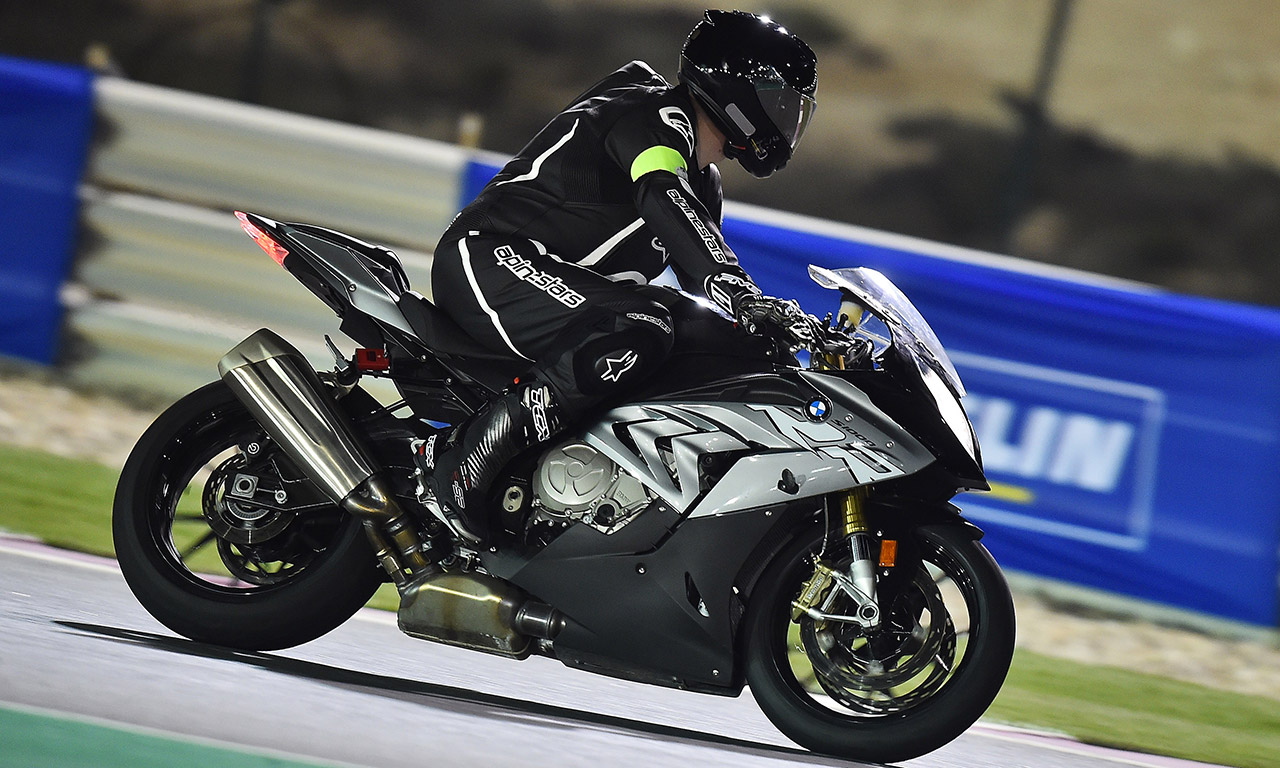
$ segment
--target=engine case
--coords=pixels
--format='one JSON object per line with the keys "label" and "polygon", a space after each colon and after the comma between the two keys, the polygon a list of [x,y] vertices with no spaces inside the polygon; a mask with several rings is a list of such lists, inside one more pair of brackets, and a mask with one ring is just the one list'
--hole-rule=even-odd
{"label": "engine case", "polygon": [[542,456],[533,477],[534,505],[534,522],[560,523],[581,522],[605,534],[620,530],[654,498],[637,479],[626,473],[613,461],[592,446],[575,441],[553,447]]}

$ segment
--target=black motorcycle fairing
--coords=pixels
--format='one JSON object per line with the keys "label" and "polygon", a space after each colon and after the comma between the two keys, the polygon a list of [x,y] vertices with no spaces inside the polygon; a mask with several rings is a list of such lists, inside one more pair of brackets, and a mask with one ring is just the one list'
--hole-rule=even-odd
{"label": "black motorcycle fairing", "polygon": [[399,256],[385,247],[368,243],[346,234],[330,229],[314,225],[298,223],[288,223],[288,227],[296,231],[348,248],[364,259],[365,265],[386,288],[396,296],[409,290],[409,281]]}
{"label": "black motorcycle fairing", "polygon": [[282,244],[288,247],[301,248],[301,255],[311,262],[317,273],[336,291],[346,292],[346,305],[377,320],[380,324],[406,332],[411,331],[395,301],[402,292],[396,280],[398,276],[378,261],[340,241],[331,237],[326,229],[314,228],[300,229],[290,225],[281,225],[280,230],[286,238]]}
{"label": "black motorcycle fairing", "polygon": [[709,381],[694,384],[675,378],[655,383],[648,392],[640,393],[636,400],[667,402],[691,401],[756,403],[802,407],[820,393],[805,382],[790,376],[786,370],[763,372],[743,372],[727,377],[721,375],[722,368],[715,367],[723,361],[713,356],[690,356],[708,375]]}
{"label": "black motorcycle fairing", "polygon": [[247,213],[246,217],[250,223],[268,234],[270,238],[283,247],[288,252],[280,262],[281,266],[313,293],[340,318],[344,318],[351,305],[346,282],[335,280],[331,269],[303,244],[294,239],[291,235],[299,231],[292,225],[272,220],[253,213]]}
{"label": "black motorcycle fairing", "polygon": [[[335,285],[334,281],[320,271],[314,262],[301,255],[294,255],[300,252],[295,245],[282,264],[283,268],[315,295],[341,319],[346,320],[351,305],[347,293],[342,286]],[[272,231],[273,236],[277,236],[281,242],[288,242],[281,231],[277,229]]]}
{"label": "black motorcycle fairing", "polygon": [[547,546],[523,546],[512,543],[496,552],[485,553],[482,559],[490,573],[504,577],[516,573],[528,563],[540,557],[554,544],[552,559],[568,559],[584,557],[607,557],[653,551],[667,539],[680,520],[678,513],[660,501],[654,501],[629,524],[608,536],[586,526],[574,524]]}
{"label": "black motorcycle fairing", "polygon": [[618,677],[702,692],[736,696],[744,685],[736,651],[736,625],[743,612],[747,595],[734,592],[741,573],[759,569],[750,559],[761,551],[761,541],[782,537],[796,527],[800,508],[772,508],[678,522],[675,512],[656,504],[612,537],[584,525],[573,526],[542,550],[528,556],[506,551],[481,554],[485,568],[560,610],[566,617],[565,627],[554,640],[555,656],[569,666]]}
{"label": "black motorcycle fairing", "polygon": [[901,426],[921,443],[938,459],[937,463],[947,472],[936,480],[941,484],[940,492],[948,497],[962,490],[990,490],[980,462],[981,453],[971,457],[939,414],[933,399],[912,364],[889,367],[838,371],[825,371],[820,375],[849,383],[868,396],[873,404],[886,413],[891,413]]}
{"label": "black motorcycle fairing", "polygon": [[281,223],[253,214],[245,214],[246,219],[287,251],[280,264],[322,300],[342,321],[342,331],[364,347],[379,348],[395,345],[415,353],[421,345],[397,301],[408,287],[407,277],[397,256],[387,249],[372,245],[335,231],[311,225]]}
{"label": "black motorcycle fairing", "polygon": [[[300,244],[316,255],[315,242],[346,248],[394,297],[408,290],[408,276],[404,271],[404,266],[395,252],[385,247],[366,242],[333,229],[291,221],[285,223],[254,214],[246,214],[246,218],[256,227],[267,232],[290,253],[296,252],[288,248],[289,244],[296,246]],[[286,256],[281,266],[292,273],[295,260]]]}

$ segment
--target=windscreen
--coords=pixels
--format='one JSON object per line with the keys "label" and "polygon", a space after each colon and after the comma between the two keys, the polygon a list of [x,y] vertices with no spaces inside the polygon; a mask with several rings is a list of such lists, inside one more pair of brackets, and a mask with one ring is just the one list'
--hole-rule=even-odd
{"label": "windscreen", "polygon": [[928,324],[905,295],[883,274],[871,268],[848,268],[832,270],[810,265],[809,274],[814,281],[826,288],[837,289],[850,294],[888,327],[896,346],[915,360],[923,375],[927,369],[935,372],[950,385],[957,395],[963,397],[966,393],[959,376],[941,343]]}

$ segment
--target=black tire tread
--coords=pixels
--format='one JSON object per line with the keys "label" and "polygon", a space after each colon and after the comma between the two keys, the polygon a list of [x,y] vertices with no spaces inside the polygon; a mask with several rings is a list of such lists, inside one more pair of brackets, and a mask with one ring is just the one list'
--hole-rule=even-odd
{"label": "black tire tread", "polygon": [[939,538],[973,574],[978,584],[978,607],[988,632],[963,666],[932,700],[898,716],[856,720],[806,707],[773,664],[768,639],[782,591],[792,583],[785,577],[797,560],[816,546],[804,536],[774,560],[762,577],[744,623],[748,643],[746,676],[757,703],[777,728],[794,741],[814,752],[874,762],[896,762],[924,755],[952,741],[977,720],[995,698],[1005,679],[1014,649],[1015,622],[1012,599],[1002,573],[989,553],[964,527],[940,524],[919,529],[922,535]]}
{"label": "black tire tread", "polygon": [[183,575],[158,549],[148,529],[146,496],[151,493],[157,461],[175,436],[198,417],[220,407],[236,413],[237,400],[220,380],[193,391],[162,413],[140,439],[126,462],[118,484],[113,507],[113,537],[119,566],[131,590],[146,610],[169,629],[192,640],[252,651],[276,650],[295,646],[322,636],[350,618],[370,598],[384,579],[358,522],[348,518],[328,553],[280,588],[256,594],[233,595],[204,590]]}

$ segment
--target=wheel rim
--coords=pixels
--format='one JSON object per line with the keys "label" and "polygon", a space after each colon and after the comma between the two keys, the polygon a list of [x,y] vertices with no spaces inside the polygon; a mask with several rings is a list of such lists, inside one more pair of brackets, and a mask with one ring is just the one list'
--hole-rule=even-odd
{"label": "wheel rim", "polygon": [[237,402],[214,407],[189,422],[165,444],[152,476],[145,519],[146,530],[169,573],[206,593],[232,597],[253,595],[273,591],[299,577],[331,551],[331,546],[342,529],[343,518],[337,507],[323,498],[313,484],[303,478]]}
{"label": "wheel rim", "polygon": [[[806,615],[793,622],[790,603],[799,594],[800,585],[811,572],[812,560],[801,557],[791,571],[792,579],[774,610],[773,660],[783,680],[806,707],[827,715],[855,720],[902,717],[939,695],[973,658],[974,640],[982,635],[975,581],[952,553],[931,539],[921,538],[921,564],[905,587],[882,605],[882,623],[877,630],[864,631],[854,623],[818,622]],[[831,613],[850,613],[839,602],[852,600],[841,596]]]}

